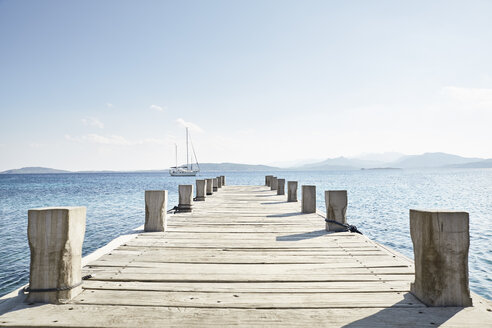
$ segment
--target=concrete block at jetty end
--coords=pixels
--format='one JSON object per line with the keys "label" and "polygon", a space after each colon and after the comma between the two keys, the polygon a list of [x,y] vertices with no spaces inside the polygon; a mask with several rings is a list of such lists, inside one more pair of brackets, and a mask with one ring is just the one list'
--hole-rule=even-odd
{"label": "concrete block at jetty end", "polygon": [[213,192],[217,192],[218,190],[218,178],[214,178],[212,179],[213,181]]}
{"label": "concrete block at jetty end", "polygon": [[206,180],[202,179],[197,179],[196,182],[196,195],[195,200],[198,201],[205,201],[206,189]]}
{"label": "concrete block at jetty end", "polygon": [[145,219],[144,232],[159,232],[166,231],[167,227],[167,210],[168,194],[167,190],[151,190],[145,191]]}
{"label": "concrete block at jetty end", "polygon": [[468,270],[469,230],[469,214],[465,212],[459,212],[432,210],[410,210],[410,230],[414,251],[415,273],[415,282],[411,284],[411,293],[428,306],[449,307],[463,307],[472,306],[472,300],[470,296]]}
{"label": "concrete block at jetty end", "polygon": [[[32,290],[27,297],[27,302],[40,303],[50,303],[55,304],[67,302],[81,292],[82,273],[81,268],[82,246],[85,234],[86,218],[86,207],[54,207],[47,208],[32,209],[28,211],[28,240],[31,253],[30,266],[30,275],[29,288]],[[67,289],[63,290],[43,291],[47,289]]]}
{"label": "concrete block at jetty end", "polygon": [[315,213],[316,211],[316,186],[312,185],[303,185],[302,188],[302,213]]}
{"label": "concrete block at jetty end", "polygon": [[285,179],[277,179],[277,195],[285,195]]}
{"label": "concrete block at jetty end", "polygon": [[272,177],[270,181],[270,184],[271,190],[277,191],[278,187],[278,181],[277,177]]}
{"label": "concrete block at jetty end", "polygon": [[206,195],[212,195],[213,193],[213,179],[206,179]]}
{"label": "concrete block at jetty end", "polygon": [[179,196],[178,211],[181,212],[191,212],[192,210],[192,201],[193,189],[193,185],[179,185]]}
{"label": "concrete block at jetty end", "polygon": [[270,175],[266,175],[265,178],[265,186],[270,186],[271,178],[274,176]]}
{"label": "concrete block at jetty end", "polygon": [[217,179],[217,186],[218,188],[222,188],[222,180],[220,176],[219,176],[215,179]]}
{"label": "concrete block at jetty end", "polygon": [[225,176],[220,176],[221,180],[222,187],[223,185],[224,187],[226,183],[225,182]]}
{"label": "concrete block at jetty end", "polygon": [[[348,202],[346,190],[326,190],[325,193],[326,218],[343,224],[347,224],[346,215],[347,206]],[[326,222],[326,230],[331,231],[338,232],[347,231],[346,227],[334,223]]]}
{"label": "concrete block at jetty end", "polygon": [[288,181],[287,185],[288,193],[287,201],[290,202],[296,202],[298,201],[297,196],[298,181]]}

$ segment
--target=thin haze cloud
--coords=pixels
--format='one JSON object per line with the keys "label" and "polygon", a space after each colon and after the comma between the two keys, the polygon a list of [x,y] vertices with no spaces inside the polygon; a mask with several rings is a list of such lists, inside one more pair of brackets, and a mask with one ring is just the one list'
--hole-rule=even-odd
{"label": "thin haze cloud", "polygon": [[152,109],[156,111],[162,112],[164,109],[163,107],[153,104],[150,107],[150,109]]}
{"label": "thin haze cloud", "polygon": [[459,101],[468,106],[474,106],[482,108],[486,107],[490,109],[492,106],[492,88],[468,88],[452,86],[442,87],[443,94],[448,96],[455,100]]}
{"label": "thin haze cloud", "polygon": [[89,118],[85,118],[81,119],[81,121],[85,126],[89,126],[96,127],[102,129],[104,128],[104,123],[102,123],[99,119],[92,117],[87,117]]}

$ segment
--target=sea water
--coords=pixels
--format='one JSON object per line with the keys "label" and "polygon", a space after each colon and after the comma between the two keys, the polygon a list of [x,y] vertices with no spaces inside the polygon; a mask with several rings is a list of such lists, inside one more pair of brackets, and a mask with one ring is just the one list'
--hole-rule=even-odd
{"label": "sea water", "polygon": [[[470,287],[476,294],[492,299],[492,242],[492,169],[442,169],[438,170],[375,170],[314,172],[308,171],[248,172],[202,172],[197,178],[213,177],[226,174],[226,185],[263,185],[265,174],[273,174],[279,177],[299,182],[299,199],[301,184],[317,185],[317,207],[325,212],[324,190],[347,189],[349,204],[347,211],[348,223],[355,225],[368,237],[392,248],[413,259],[412,244],[409,231],[409,209],[449,209],[469,212],[471,242],[469,254]],[[144,223],[144,190],[166,189],[169,193],[168,207],[176,206],[178,184],[194,184],[195,177],[171,177],[166,173],[81,173],[77,174],[0,175],[0,295],[5,294],[27,283],[29,274],[29,249],[27,241],[27,209],[49,206],[87,206],[86,232],[83,248],[84,256],[101,247],[113,239]],[[324,222],[320,220],[320,227],[324,226]]]}

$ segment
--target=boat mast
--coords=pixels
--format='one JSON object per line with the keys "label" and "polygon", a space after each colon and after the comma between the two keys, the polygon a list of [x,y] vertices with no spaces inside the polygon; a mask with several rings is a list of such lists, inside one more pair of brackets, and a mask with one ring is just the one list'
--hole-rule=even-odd
{"label": "boat mast", "polygon": [[188,152],[189,154],[188,145],[188,127],[186,127],[186,149],[187,165],[187,169],[189,169],[189,156]]}
{"label": "boat mast", "polygon": [[176,165],[176,169],[178,166],[178,160],[177,149],[177,145],[175,142],[175,155]]}

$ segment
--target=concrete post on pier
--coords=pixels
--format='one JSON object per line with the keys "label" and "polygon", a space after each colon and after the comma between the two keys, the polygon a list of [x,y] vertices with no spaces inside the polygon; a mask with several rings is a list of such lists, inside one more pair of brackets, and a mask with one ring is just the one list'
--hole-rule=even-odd
{"label": "concrete post on pier", "polygon": [[144,232],[159,232],[166,231],[167,227],[167,208],[168,194],[167,190],[149,190],[145,192],[145,217]]}
{"label": "concrete post on pier", "polygon": [[276,177],[272,177],[270,181],[270,184],[271,190],[277,191],[278,187],[278,178]]}
{"label": "concrete post on pier", "polygon": [[218,179],[216,178],[211,179],[213,180],[213,192],[217,192],[218,190]]}
{"label": "concrete post on pier", "polygon": [[278,183],[277,190],[277,195],[285,195],[285,179],[277,179],[277,185]]}
{"label": "concrete post on pier", "polygon": [[208,195],[212,195],[213,193],[213,179],[206,179],[206,193],[207,197]]}
{"label": "concrete post on pier", "polygon": [[192,201],[193,189],[193,185],[179,185],[179,195],[178,212],[191,212],[192,210]]}
{"label": "concrete post on pier", "polygon": [[30,264],[30,276],[29,287],[30,291],[26,301],[31,303],[47,303],[58,304],[67,302],[82,291],[82,275],[81,266],[82,246],[85,234],[86,218],[86,207],[53,207],[47,208],[32,209],[28,211],[28,238],[31,255]]}
{"label": "concrete post on pier", "polygon": [[222,180],[220,176],[219,176],[215,179],[217,179],[217,186],[219,189],[222,188]]}
{"label": "concrete post on pier", "polygon": [[316,186],[312,185],[303,185],[302,188],[302,213],[315,213],[316,211]]}
{"label": "concrete post on pier", "polygon": [[465,212],[439,211],[410,210],[410,230],[414,251],[415,273],[415,282],[411,284],[410,292],[428,306],[451,307],[463,307],[472,306],[472,300],[470,296],[468,270],[469,230],[469,214]]}
{"label": "concrete post on pier", "polygon": [[296,181],[288,181],[287,185],[288,193],[287,201],[290,202],[297,202],[297,194],[298,182]]}
{"label": "concrete post on pier", "polygon": [[[343,224],[347,224],[346,215],[346,211],[348,202],[347,197],[347,190],[326,190],[325,193],[326,217],[329,220],[335,221]],[[337,232],[348,231],[345,227],[335,223],[326,222],[326,231],[332,231]]]}
{"label": "concrete post on pier", "polygon": [[196,195],[195,200],[198,201],[205,201],[206,189],[206,180],[202,179],[197,179],[196,182]]}
{"label": "concrete post on pier", "polygon": [[269,186],[270,187],[271,178],[274,176],[270,175],[266,175],[265,178],[265,186]]}
{"label": "concrete post on pier", "polygon": [[221,180],[222,187],[223,186],[225,186],[225,176],[220,176]]}

